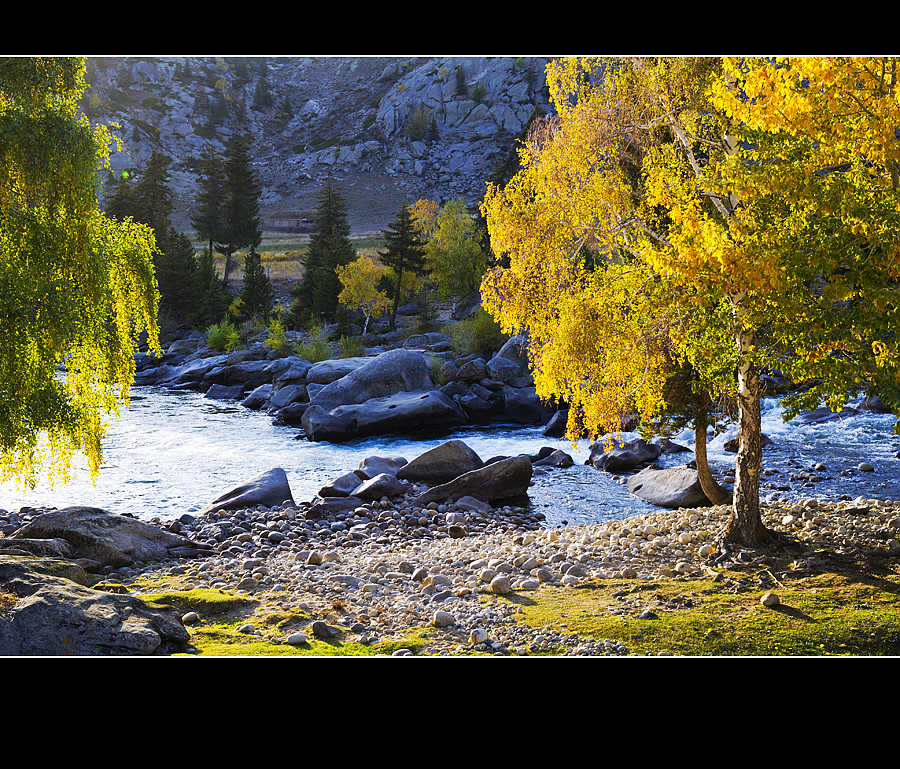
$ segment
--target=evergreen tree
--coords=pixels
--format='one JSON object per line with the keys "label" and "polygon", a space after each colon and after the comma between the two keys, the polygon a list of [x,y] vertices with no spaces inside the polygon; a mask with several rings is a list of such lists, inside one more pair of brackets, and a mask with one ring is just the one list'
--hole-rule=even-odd
{"label": "evergreen tree", "polygon": [[147,167],[133,184],[128,178],[121,178],[107,206],[107,213],[120,219],[129,218],[152,227],[158,249],[154,259],[160,295],[160,315],[166,325],[188,323],[193,319],[199,294],[193,245],[187,237],[173,228],[170,219],[173,208],[173,197],[169,185],[168,158],[158,153],[154,153]]}
{"label": "evergreen tree", "polygon": [[250,317],[259,317],[265,319],[272,310],[274,299],[271,283],[261,263],[261,258],[252,244],[244,261],[243,286],[241,296],[245,310]]}
{"label": "evergreen tree", "polygon": [[232,298],[217,274],[213,254],[205,247],[198,261],[197,275],[198,293],[198,303],[196,317],[196,322],[203,327],[218,322],[223,316],[231,302]]}
{"label": "evergreen tree", "polygon": [[210,255],[215,253],[217,243],[223,241],[224,223],[224,211],[226,199],[226,179],[224,165],[209,147],[200,159],[200,190],[196,210],[190,222],[197,232],[198,237],[208,242],[208,248]]}
{"label": "evergreen tree", "polygon": [[225,268],[222,282],[227,286],[229,274],[231,270],[233,254],[239,249],[259,246],[262,238],[258,202],[260,191],[259,185],[250,166],[250,137],[236,134],[230,140],[226,149],[225,171],[227,195],[224,211],[223,237],[222,250],[225,255]]}
{"label": "evergreen tree", "polygon": [[391,328],[395,327],[397,307],[399,303],[404,273],[422,274],[425,264],[425,250],[412,219],[408,206],[403,205],[395,221],[387,229],[382,231],[387,250],[379,253],[380,260],[386,267],[390,267],[394,272],[393,301],[391,312]]}
{"label": "evergreen tree", "polygon": [[356,252],[350,240],[350,229],[346,216],[346,204],[333,179],[328,179],[320,191],[314,231],[311,237],[309,250],[304,262],[305,270],[303,280],[293,292],[295,299],[291,309],[295,320],[305,313],[328,318],[334,317],[341,288],[340,282],[335,272],[336,267],[345,265],[356,259]]}
{"label": "evergreen tree", "polygon": [[184,234],[170,227],[165,237],[166,249],[157,256],[156,262],[157,278],[161,294],[160,315],[165,325],[192,324],[197,320],[198,300],[200,296],[199,276],[194,247],[190,239]]}

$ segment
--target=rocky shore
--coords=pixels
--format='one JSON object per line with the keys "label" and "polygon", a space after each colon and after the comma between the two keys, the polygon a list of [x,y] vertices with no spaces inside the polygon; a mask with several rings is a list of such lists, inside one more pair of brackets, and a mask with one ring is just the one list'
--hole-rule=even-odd
{"label": "rocky shore", "polygon": [[[0,515],[0,568],[17,574],[4,580],[6,624],[0,626],[0,653],[14,653],[15,627],[38,610],[27,602],[36,578],[24,579],[24,568],[44,569],[45,581],[76,581],[106,607],[106,636],[87,653],[162,653],[191,650],[190,632],[213,620],[200,611],[176,612],[142,604],[138,598],[150,583],[177,592],[216,590],[251,600],[254,608],[238,631],[247,638],[301,650],[321,641],[370,648],[428,630],[428,641],[415,650],[420,654],[486,654],[625,655],[631,651],[621,639],[591,637],[557,628],[535,628],[521,621],[524,599],[550,589],[585,591],[616,580],[651,585],[657,581],[705,579],[746,591],[742,568],[771,576],[769,584],[753,581],[750,588],[770,587],[776,601],[779,581],[834,564],[871,557],[892,565],[900,555],[900,501],[858,499],[832,502],[803,499],[764,506],[764,522],[779,533],[781,545],[761,551],[724,548],[720,537],[730,511],[728,507],[673,508],[602,524],[542,528],[541,515],[529,512],[525,495],[537,457],[511,457],[483,463],[456,440],[409,461],[394,457],[371,457],[310,500],[295,503],[277,473],[267,473],[212,502],[203,515],[149,523],[86,508],[55,510],[26,509]],[[617,610],[650,620],[668,609],[648,601]],[[266,617],[294,617],[273,625]],[[402,644],[392,654],[413,654]]]}

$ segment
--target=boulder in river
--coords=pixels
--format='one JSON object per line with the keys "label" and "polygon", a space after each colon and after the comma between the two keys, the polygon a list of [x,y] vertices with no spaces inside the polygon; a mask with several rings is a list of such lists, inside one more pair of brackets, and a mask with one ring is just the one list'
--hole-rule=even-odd
{"label": "boulder in river", "polygon": [[376,356],[339,379],[327,384],[310,398],[311,405],[319,406],[327,410],[346,405],[363,403],[372,399],[393,395],[400,392],[422,392],[431,390],[434,386],[430,376],[430,367],[421,353],[403,349],[394,349]]}
{"label": "boulder in river", "polygon": [[0,656],[149,655],[183,652],[189,650],[189,635],[175,610],[149,605],[134,596],[109,593],[86,587],[62,576],[52,575],[35,568],[35,559],[0,556],[0,581],[4,596],[3,617],[0,623]]}
{"label": "boulder in river", "polygon": [[398,470],[397,477],[403,480],[434,485],[446,483],[461,475],[482,466],[482,461],[476,452],[460,440],[449,440],[418,456]]}
{"label": "boulder in river", "polygon": [[266,506],[281,506],[285,501],[293,505],[294,501],[285,471],[281,468],[273,468],[222,494],[211,502],[199,515],[205,515],[218,510],[226,509],[230,510],[247,508],[259,505]]}
{"label": "boulder in river", "polygon": [[527,454],[499,460],[483,467],[464,474],[447,483],[433,487],[417,497],[414,503],[424,506],[431,502],[453,501],[466,496],[471,496],[487,502],[526,497],[532,476],[532,464]]}
{"label": "boulder in river", "polygon": [[626,486],[631,493],[651,504],[669,508],[689,508],[711,504],[701,489],[696,470],[684,467],[657,469],[648,467],[627,479]]}
{"label": "boulder in river", "polygon": [[65,540],[72,547],[66,556],[75,559],[87,559],[98,564],[117,567],[130,565],[137,561],[158,561],[176,557],[192,557],[210,554],[210,545],[193,541],[137,519],[90,507],[70,507],[39,515],[7,538],[7,544],[11,545],[18,539],[29,540],[42,539]]}
{"label": "boulder in river", "polygon": [[467,417],[457,404],[438,390],[426,392],[402,392],[382,398],[375,398],[363,403],[340,406],[329,411],[319,405],[312,405],[304,412],[302,424],[308,440],[341,442],[362,436],[405,433],[411,434],[434,430],[452,428],[466,423]]}
{"label": "boulder in river", "polygon": [[306,381],[317,384],[326,385],[343,377],[374,359],[370,357],[351,357],[353,358],[331,359],[313,364],[306,372]]}
{"label": "boulder in river", "polygon": [[620,472],[632,470],[656,460],[662,452],[661,446],[649,443],[641,438],[627,441],[620,445],[616,439],[612,440],[611,447],[607,451],[607,441],[603,439],[590,445],[590,457],[585,463],[609,472]]}

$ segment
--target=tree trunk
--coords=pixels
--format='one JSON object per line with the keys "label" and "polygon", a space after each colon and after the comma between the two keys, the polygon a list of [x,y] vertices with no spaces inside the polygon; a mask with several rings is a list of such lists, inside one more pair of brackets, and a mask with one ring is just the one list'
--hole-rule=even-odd
{"label": "tree trunk", "polygon": [[695,460],[699,483],[705,495],[713,505],[724,505],[732,502],[732,496],[727,490],[720,486],[709,470],[707,455],[707,440],[706,431],[708,423],[706,413],[702,411],[698,411],[695,421]]}
{"label": "tree trunk", "polygon": [[749,358],[749,351],[753,344],[753,332],[743,331],[738,334],[737,342],[742,358],[738,370],[739,431],[732,515],[728,523],[724,538],[727,542],[751,546],[763,545],[771,540],[771,532],[764,527],[761,519],[759,499],[759,489],[762,452],[759,371]]}

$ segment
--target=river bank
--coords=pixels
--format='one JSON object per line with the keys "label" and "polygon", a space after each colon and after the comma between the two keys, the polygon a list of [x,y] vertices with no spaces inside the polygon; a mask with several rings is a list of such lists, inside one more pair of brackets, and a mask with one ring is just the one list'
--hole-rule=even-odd
{"label": "river bank", "polygon": [[[214,522],[186,522],[181,532],[196,535],[200,526],[231,526],[242,533],[223,539],[208,558],[112,571],[95,589],[123,591],[181,610],[195,653],[217,655],[245,654],[550,655],[583,656],[645,654],[875,654],[900,652],[900,613],[897,608],[900,502],[865,500],[837,503],[805,499],[763,508],[765,525],[781,533],[781,543],[773,548],[721,550],[718,541],[729,512],[728,507],[664,510],[604,524],[540,529],[517,509],[499,509],[491,516],[435,512],[434,521],[410,531],[397,524],[397,506],[375,503],[353,515],[371,520],[362,537],[342,542],[329,521],[315,523],[285,510],[220,511]],[[460,520],[467,528],[466,536],[451,536],[447,520]],[[849,629],[868,629],[878,643],[848,637]],[[887,586],[862,596],[864,583]],[[835,615],[851,591],[856,596]],[[696,625],[670,632],[688,620]],[[745,636],[759,625],[769,630]],[[713,601],[728,601],[710,611]]]}

